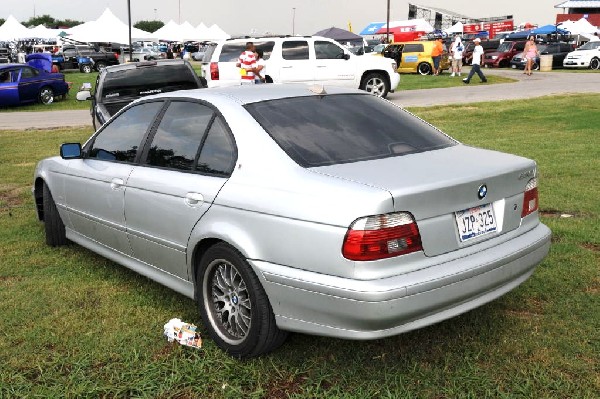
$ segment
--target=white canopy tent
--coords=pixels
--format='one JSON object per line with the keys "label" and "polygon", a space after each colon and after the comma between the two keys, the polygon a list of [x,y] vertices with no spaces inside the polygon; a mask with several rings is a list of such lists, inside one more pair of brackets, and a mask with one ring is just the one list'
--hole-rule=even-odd
{"label": "white canopy tent", "polygon": [[41,24],[29,29],[29,36],[27,36],[31,38],[48,39],[56,39],[62,30],[60,29],[50,29],[45,27],[45,26]]}
{"label": "white canopy tent", "polygon": [[30,30],[19,22],[16,19],[12,14],[6,20],[0,27],[0,40],[6,41],[24,38],[30,38]]}
{"label": "white canopy tent", "polygon": [[[75,40],[83,42],[102,42],[119,43],[123,44],[129,42],[129,27],[119,19],[107,8],[97,20],[84,23],[67,30],[69,37]],[[147,40],[156,38],[156,35],[137,28],[132,27],[131,34],[132,39],[141,40]]]}
{"label": "white canopy tent", "polygon": [[449,33],[460,33],[462,34],[464,30],[464,26],[462,22],[459,21],[450,27],[444,30],[444,32]]}
{"label": "white canopy tent", "polygon": [[221,29],[218,25],[214,24],[208,28],[207,29],[205,33],[206,35],[205,37],[201,37],[201,40],[211,41],[215,41],[229,39],[231,36]]}
{"label": "white canopy tent", "polygon": [[179,37],[179,25],[172,20],[169,20],[167,23],[153,33],[157,39],[161,40],[172,41],[176,41],[181,40]]}

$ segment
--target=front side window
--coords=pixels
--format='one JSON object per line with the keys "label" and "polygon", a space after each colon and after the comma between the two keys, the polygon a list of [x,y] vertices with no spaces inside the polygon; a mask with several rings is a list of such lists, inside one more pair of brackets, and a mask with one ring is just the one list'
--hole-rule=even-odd
{"label": "front side window", "polygon": [[151,143],[145,163],[152,166],[188,171],[192,170],[200,144],[214,114],[213,110],[202,104],[190,102],[172,102],[162,118]]}
{"label": "front side window", "polygon": [[453,140],[422,120],[384,100],[368,94],[345,94],[341,95],[311,96],[280,99],[248,104],[245,107],[277,143],[295,162],[304,167],[313,167],[398,156],[444,148],[457,143]]}
{"label": "front side window", "polygon": [[315,41],[315,51],[317,59],[343,59],[345,54],[343,50],[338,46],[333,43],[326,41]]}
{"label": "front side window", "polygon": [[163,105],[163,102],[150,102],[136,105],[128,109],[113,120],[100,131],[93,141],[88,153],[88,158],[92,158],[111,161],[126,162],[134,162],[143,138],[154,120],[156,115]]}
{"label": "front side window", "polygon": [[286,60],[309,60],[309,49],[307,41],[295,41],[284,41],[282,44],[282,58]]}

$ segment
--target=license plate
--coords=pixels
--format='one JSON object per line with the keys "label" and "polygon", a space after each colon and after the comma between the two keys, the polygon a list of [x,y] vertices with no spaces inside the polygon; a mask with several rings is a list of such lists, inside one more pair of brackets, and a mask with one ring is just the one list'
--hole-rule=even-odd
{"label": "license plate", "polygon": [[510,66],[512,67],[510,68],[516,69],[517,68],[516,64],[514,64]]}
{"label": "license plate", "polygon": [[455,212],[457,227],[460,240],[462,242],[493,232],[497,230],[496,219],[491,204],[488,204],[479,206]]}

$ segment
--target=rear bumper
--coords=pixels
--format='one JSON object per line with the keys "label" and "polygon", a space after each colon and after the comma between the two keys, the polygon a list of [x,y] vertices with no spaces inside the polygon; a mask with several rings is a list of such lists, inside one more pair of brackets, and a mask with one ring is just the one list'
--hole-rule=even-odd
{"label": "rear bumper", "polygon": [[510,291],[526,280],[549,251],[551,232],[546,226],[540,223],[537,227],[515,238],[494,247],[424,269],[384,279],[361,281],[330,276],[281,266],[259,261],[250,261],[260,277],[271,302],[279,328],[286,330],[350,339],[375,339],[395,335],[442,321],[480,306]]}

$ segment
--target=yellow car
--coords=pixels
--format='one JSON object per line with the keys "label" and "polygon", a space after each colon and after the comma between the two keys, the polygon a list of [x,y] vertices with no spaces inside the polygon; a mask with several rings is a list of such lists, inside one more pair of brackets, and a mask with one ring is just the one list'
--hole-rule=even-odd
{"label": "yellow car", "polygon": [[[427,75],[433,73],[433,62],[431,54],[435,41],[411,41],[409,42],[395,42],[391,43],[384,49],[383,54],[385,57],[394,59],[398,66],[397,71],[401,73],[418,73],[422,75]],[[444,44],[444,51],[440,63],[440,71],[451,68],[451,63],[446,46]]]}

